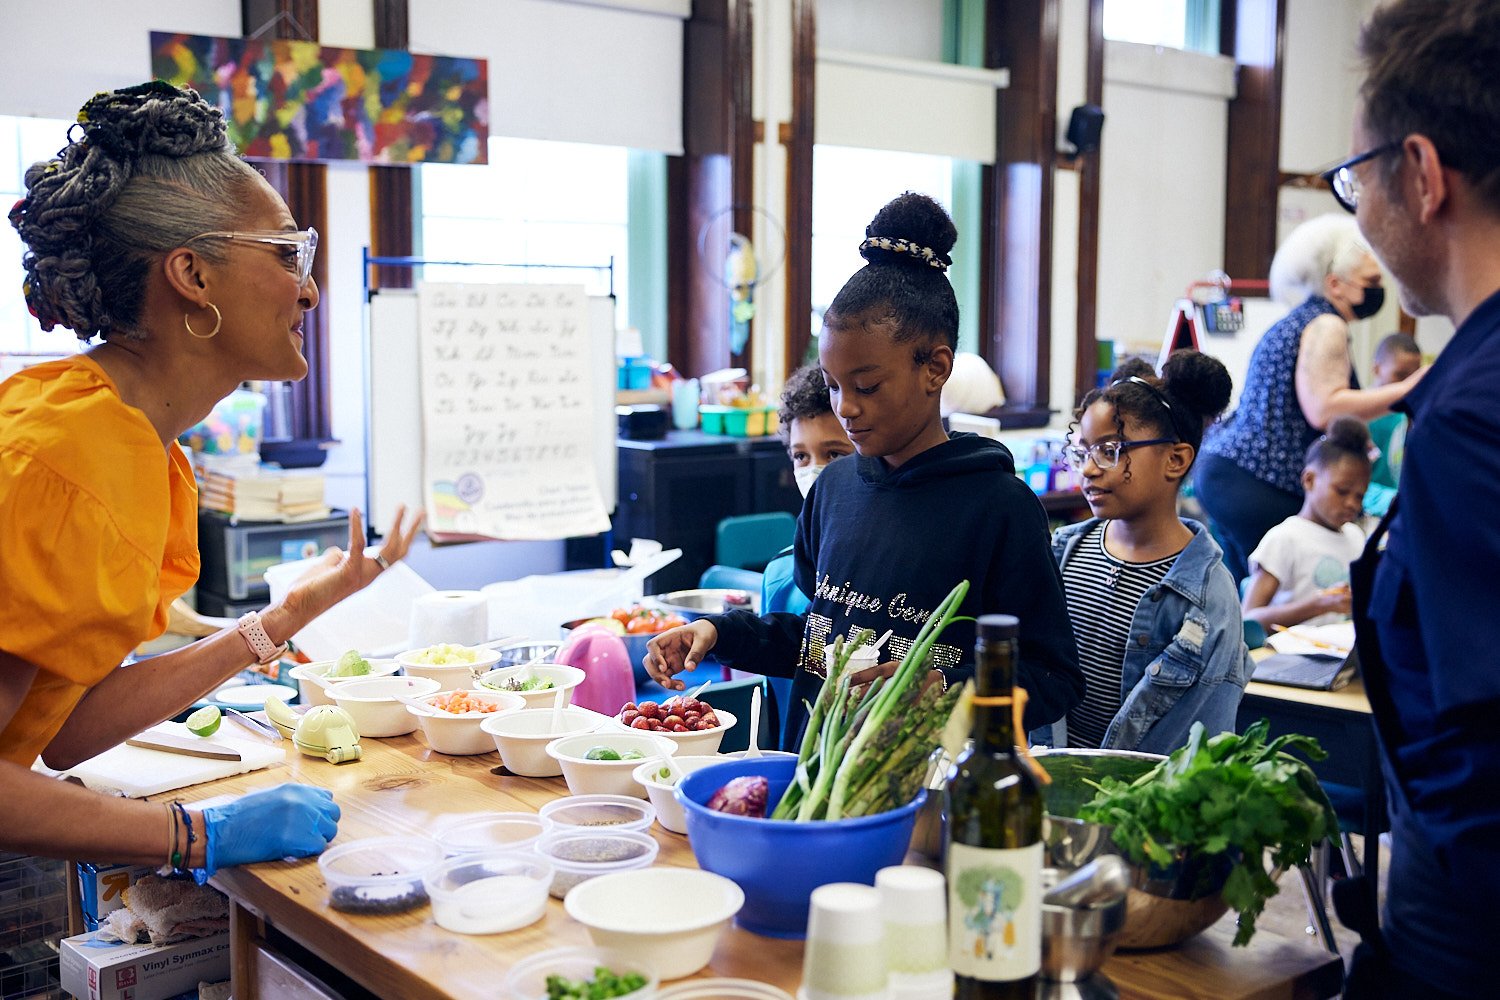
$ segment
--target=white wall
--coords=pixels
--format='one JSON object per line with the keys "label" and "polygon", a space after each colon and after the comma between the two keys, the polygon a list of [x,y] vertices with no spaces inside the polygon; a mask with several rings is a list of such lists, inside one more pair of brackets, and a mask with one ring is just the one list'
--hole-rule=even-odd
{"label": "white wall", "polygon": [[1106,120],[1102,143],[1097,337],[1126,345],[1159,347],[1172,305],[1190,283],[1223,266],[1227,101],[1233,93],[1233,63],[1226,58],[1113,41],[1106,43],[1104,101]]}

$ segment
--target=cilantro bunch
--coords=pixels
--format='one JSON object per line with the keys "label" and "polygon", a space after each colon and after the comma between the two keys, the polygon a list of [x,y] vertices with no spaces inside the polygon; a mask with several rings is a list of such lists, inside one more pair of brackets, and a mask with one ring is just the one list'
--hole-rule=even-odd
{"label": "cilantro bunch", "polygon": [[559,975],[549,975],[546,980],[547,1000],[603,1000],[607,998],[623,997],[639,990],[647,984],[647,978],[638,973],[629,972],[622,975],[604,966],[597,966],[594,971],[594,978],[590,980],[571,980]]}
{"label": "cilantro bunch", "polygon": [[1327,756],[1315,738],[1289,734],[1268,742],[1269,722],[1263,718],[1240,735],[1226,732],[1206,739],[1203,724],[1194,723],[1187,744],[1132,783],[1108,777],[1094,784],[1099,793],[1079,811],[1081,819],[1113,827],[1113,839],[1134,863],[1167,867],[1178,861],[1193,862],[1224,854],[1234,862],[1221,891],[1223,899],[1240,917],[1234,945],[1245,945],[1254,934],[1256,918],[1279,888],[1270,873],[1307,862],[1312,847],[1339,830],[1335,812],[1309,766],[1285,751],[1296,748],[1315,761]]}

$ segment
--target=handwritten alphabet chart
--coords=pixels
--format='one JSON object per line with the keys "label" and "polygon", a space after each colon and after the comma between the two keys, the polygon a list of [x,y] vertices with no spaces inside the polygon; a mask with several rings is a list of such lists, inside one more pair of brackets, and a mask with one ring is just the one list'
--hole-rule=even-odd
{"label": "handwritten alphabet chart", "polygon": [[429,530],[441,534],[481,535],[514,540],[546,540],[601,533],[610,527],[596,481],[592,436],[594,407],[604,404],[591,396],[587,297],[582,286],[428,283],[418,288],[425,490]]}

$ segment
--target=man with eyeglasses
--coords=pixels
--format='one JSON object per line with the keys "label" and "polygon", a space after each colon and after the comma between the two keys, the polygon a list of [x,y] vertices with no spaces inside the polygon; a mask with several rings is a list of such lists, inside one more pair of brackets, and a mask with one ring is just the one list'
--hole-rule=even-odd
{"label": "man with eyeglasses", "polygon": [[1500,897],[1500,648],[1488,626],[1500,607],[1500,467],[1500,4],[1493,0],[1399,0],[1375,12],[1359,39],[1366,72],[1353,133],[1355,155],[1326,174],[1340,203],[1355,213],[1370,246],[1396,279],[1405,309],[1417,315],[1446,315],[1458,328],[1443,353],[1401,407],[1412,419],[1398,497],[1353,570],[1354,608],[1360,658],[1380,740],[1391,811],[1392,853],[1380,932],[1369,926],[1350,972],[1345,997],[1475,997],[1496,995],[1493,966]]}

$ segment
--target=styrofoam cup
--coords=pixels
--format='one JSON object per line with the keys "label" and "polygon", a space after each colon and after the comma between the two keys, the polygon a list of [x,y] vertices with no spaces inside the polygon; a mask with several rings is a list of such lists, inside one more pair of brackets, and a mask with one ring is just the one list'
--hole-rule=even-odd
{"label": "styrofoam cup", "polygon": [[890,1000],[880,893],[872,887],[856,883],[836,882],[817,887],[810,896],[802,994],[808,1000]]}
{"label": "styrofoam cup", "polygon": [[876,888],[880,896],[885,936],[885,955],[892,993],[899,1000],[920,1000],[952,996],[953,976],[948,967],[946,909],[946,880],[941,872],[914,865],[901,865],[881,869],[876,876]]}

